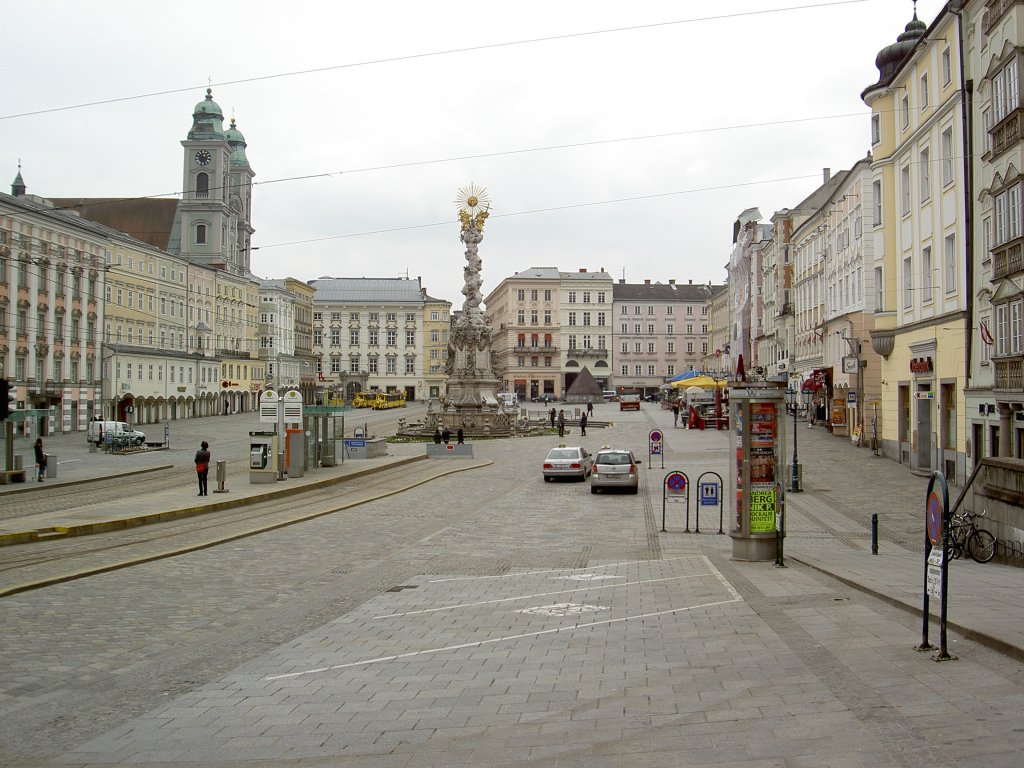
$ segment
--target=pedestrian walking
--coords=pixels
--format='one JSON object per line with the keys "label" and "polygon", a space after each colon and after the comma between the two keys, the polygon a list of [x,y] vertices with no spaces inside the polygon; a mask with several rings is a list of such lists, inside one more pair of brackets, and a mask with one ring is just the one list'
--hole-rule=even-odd
{"label": "pedestrian walking", "polygon": [[581,415],[580,422],[581,436],[586,436],[586,428],[588,419],[586,413]]}
{"label": "pedestrian walking", "polygon": [[589,402],[587,404],[587,415],[588,417],[592,417],[593,413],[593,403]]}
{"label": "pedestrian walking", "polygon": [[442,440],[446,445],[450,443],[451,433],[450,429],[446,425],[442,431]]}
{"label": "pedestrian walking", "polygon": [[678,403],[674,403],[672,407],[673,418],[674,422],[674,427],[678,427],[678,423],[679,417],[680,412]]}
{"label": "pedestrian walking", "polygon": [[209,465],[211,458],[208,442],[202,440],[200,449],[196,452],[194,460],[196,467],[199,489],[198,496],[208,496],[207,484]]}
{"label": "pedestrian walking", "polygon": [[40,436],[36,441],[34,445],[35,462],[37,467],[37,482],[43,482],[46,473],[47,455],[43,449],[43,442]]}
{"label": "pedestrian walking", "polygon": [[556,409],[552,407],[549,412],[550,424],[551,422],[551,428],[555,428],[556,416]]}
{"label": "pedestrian walking", "polygon": [[464,432],[462,427],[460,426],[457,431],[456,435],[458,444],[464,444]]}
{"label": "pedestrian walking", "polygon": [[442,441],[442,433],[440,427],[437,427],[433,436],[433,440],[435,444],[440,444]]}
{"label": "pedestrian walking", "polygon": [[557,416],[558,433],[559,437],[563,437],[564,435],[565,418],[564,414],[564,410],[559,410]]}

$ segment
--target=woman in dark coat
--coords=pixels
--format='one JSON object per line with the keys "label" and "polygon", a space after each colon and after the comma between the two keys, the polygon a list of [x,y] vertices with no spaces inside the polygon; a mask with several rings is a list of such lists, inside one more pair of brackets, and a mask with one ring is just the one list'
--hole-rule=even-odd
{"label": "woman in dark coat", "polygon": [[44,479],[46,471],[47,460],[47,456],[43,449],[43,442],[40,436],[36,441],[34,445],[35,461],[37,468],[37,481],[41,483]]}
{"label": "woman in dark coat", "polygon": [[199,488],[198,496],[208,496],[207,483],[209,464],[211,459],[211,455],[207,441],[202,441],[200,449],[196,452],[194,461],[196,465]]}

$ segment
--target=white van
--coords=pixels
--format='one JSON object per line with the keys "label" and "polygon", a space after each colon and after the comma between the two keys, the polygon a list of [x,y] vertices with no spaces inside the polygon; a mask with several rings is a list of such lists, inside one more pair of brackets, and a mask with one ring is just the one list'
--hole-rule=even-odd
{"label": "white van", "polygon": [[515,408],[519,406],[518,394],[514,393],[497,393],[498,400],[505,408]]}
{"label": "white van", "polygon": [[130,425],[123,421],[100,420],[88,422],[87,437],[88,442],[102,445],[108,433],[115,437],[128,439],[133,445],[142,445],[145,441],[146,437],[144,433],[135,429]]}

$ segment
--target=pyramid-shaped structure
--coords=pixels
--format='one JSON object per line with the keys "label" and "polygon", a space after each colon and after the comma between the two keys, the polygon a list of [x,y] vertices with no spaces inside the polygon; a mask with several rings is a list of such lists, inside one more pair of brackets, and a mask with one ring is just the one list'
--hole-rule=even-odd
{"label": "pyramid-shaped structure", "polygon": [[577,376],[566,392],[565,398],[565,402],[576,403],[599,402],[603,401],[603,391],[590,372],[586,365]]}

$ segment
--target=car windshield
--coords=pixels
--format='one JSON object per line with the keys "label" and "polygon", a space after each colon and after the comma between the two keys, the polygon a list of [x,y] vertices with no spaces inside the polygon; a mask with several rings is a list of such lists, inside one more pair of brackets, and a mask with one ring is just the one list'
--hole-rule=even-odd
{"label": "car windshield", "polygon": [[576,449],[552,449],[548,455],[548,459],[574,459],[579,458],[579,451]]}
{"label": "car windshield", "polygon": [[622,453],[610,453],[608,454],[599,454],[595,462],[599,464],[615,465],[632,463],[629,455]]}

